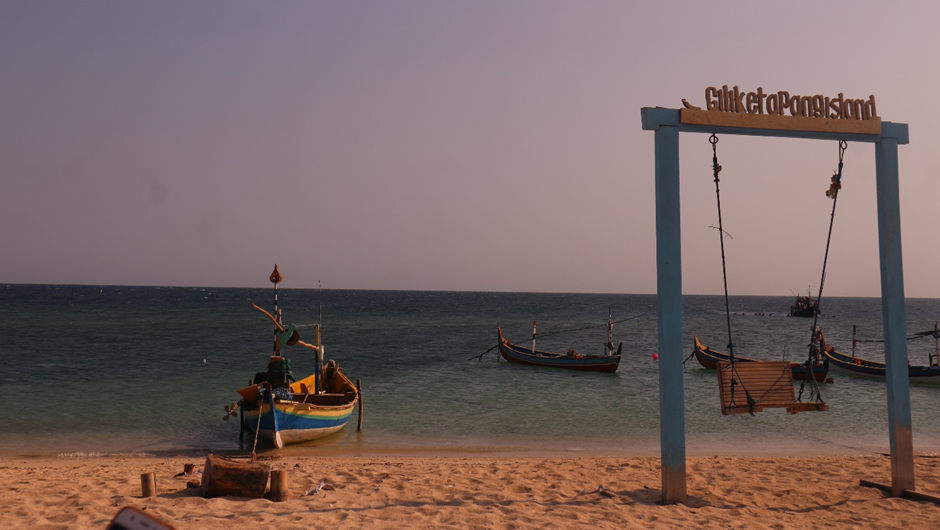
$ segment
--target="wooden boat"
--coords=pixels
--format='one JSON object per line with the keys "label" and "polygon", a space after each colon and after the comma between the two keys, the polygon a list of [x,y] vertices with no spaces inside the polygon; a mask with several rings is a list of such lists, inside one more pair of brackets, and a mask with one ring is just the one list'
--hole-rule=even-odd
{"label": "wooden boat", "polygon": [[[700,364],[707,369],[717,370],[720,362],[727,362],[731,360],[730,355],[725,353],[714,350],[706,346],[702,345],[696,336],[694,336],[694,343],[693,354]],[[818,383],[826,380],[829,366],[828,359],[824,359],[822,363],[815,364],[812,368],[812,375]],[[790,363],[793,380],[809,380],[809,376],[805,365],[798,363]],[[735,355],[735,362],[764,362],[762,361]]]}
{"label": "wooden boat", "polygon": [[809,296],[800,296],[798,295],[794,304],[790,309],[789,316],[802,317],[812,317],[819,314],[818,303]]}
{"label": "wooden boat", "polygon": [[[342,429],[348,422],[360,397],[359,387],[348,379],[334,359],[323,362],[323,347],[321,343],[319,324],[314,325],[314,345],[300,341],[296,327],[292,325],[285,327],[278,318],[252,303],[252,307],[264,313],[275,325],[275,346],[265,371],[256,373],[249,385],[236,391],[242,398],[238,403],[226,408],[229,418],[236,410],[240,412],[240,435],[247,431],[271,441],[278,449],[287,444],[303,443],[329,435]],[[315,371],[305,378],[294,381],[289,360],[281,354],[286,346],[302,345],[315,353]],[[280,275],[276,268],[271,277],[273,284]]]}
{"label": "wooden boat", "polygon": [[[834,370],[844,373],[865,378],[886,380],[886,367],[885,363],[870,360],[859,357],[838,352],[821,338],[821,348],[822,352],[830,363]],[[932,364],[928,366],[908,366],[909,382],[918,382],[940,384],[940,366],[933,364],[937,359],[931,358]]]}
{"label": "wooden boat", "polygon": [[582,354],[571,350],[566,354],[546,352],[532,348],[528,348],[514,344],[505,339],[499,326],[498,328],[499,348],[501,356],[509,362],[528,365],[573,369],[574,370],[606,372],[612,373],[617,371],[621,358],[622,342],[615,353],[612,353],[612,344],[608,340],[608,355],[596,355]]}
{"label": "wooden boat", "polygon": [[[251,433],[257,431],[260,436],[274,443],[278,449],[286,445],[311,441],[334,433],[342,429],[351,417],[358,399],[358,389],[340,370],[335,361],[329,360],[322,366],[320,377],[323,385],[320,392],[310,392],[314,387],[316,374],[285,386],[271,388],[267,381],[238,390],[243,398],[239,404],[243,411],[242,426]],[[272,356],[270,365],[276,365],[285,359]]]}

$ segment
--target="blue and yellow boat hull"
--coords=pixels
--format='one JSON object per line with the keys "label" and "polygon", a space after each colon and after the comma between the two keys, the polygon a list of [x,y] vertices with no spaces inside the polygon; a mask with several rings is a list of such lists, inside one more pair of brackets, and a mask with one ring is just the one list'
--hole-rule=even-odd
{"label": "blue and yellow boat hull", "polygon": [[254,385],[238,390],[242,397],[242,421],[245,428],[272,442],[279,448],[289,444],[303,443],[327,436],[341,430],[351,417],[359,398],[357,387],[339,370],[332,360],[323,370],[321,380],[324,390],[319,393],[309,391],[316,385],[313,375],[292,384],[279,398],[262,385]]}

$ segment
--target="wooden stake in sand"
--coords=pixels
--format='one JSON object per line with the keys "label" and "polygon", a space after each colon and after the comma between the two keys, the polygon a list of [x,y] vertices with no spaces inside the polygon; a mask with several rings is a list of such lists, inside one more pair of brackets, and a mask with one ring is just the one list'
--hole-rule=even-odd
{"label": "wooden stake in sand", "polygon": [[142,473],[141,476],[142,497],[155,497],[157,494],[156,490],[155,477],[155,473]]}
{"label": "wooden stake in sand", "polygon": [[270,500],[274,502],[281,502],[289,500],[289,491],[288,470],[273,470],[271,474]]}

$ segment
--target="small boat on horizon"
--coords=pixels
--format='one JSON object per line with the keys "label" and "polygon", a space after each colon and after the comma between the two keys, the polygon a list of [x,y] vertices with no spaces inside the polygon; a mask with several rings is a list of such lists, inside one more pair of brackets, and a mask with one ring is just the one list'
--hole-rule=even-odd
{"label": "small boat on horizon", "polygon": [[535,349],[535,332],[536,322],[533,322],[533,345],[529,348],[517,345],[507,340],[502,333],[501,327],[498,327],[499,351],[502,357],[506,360],[513,363],[536,366],[562,368],[585,371],[592,371],[612,373],[617,371],[621,359],[622,347],[622,341],[614,354],[612,339],[612,324],[608,318],[608,340],[605,346],[608,354],[581,354],[570,348],[566,354],[543,351]]}
{"label": "small boat on horizon", "polygon": [[790,309],[789,316],[798,317],[812,317],[818,314],[820,314],[818,301],[814,300],[809,295],[805,296],[797,295],[795,302]]}
{"label": "small boat on horizon", "polygon": [[[714,350],[700,343],[696,334],[694,340],[693,354],[698,361],[704,368],[712,370],[718,370],[719,363],[731,361],[731,355]],[[812,377],[818,382],[826,382],[829,366],[828,359],[824,359],[821,363],[814,364],[812,368]],[[805,364],[791,362],[790,364],[793,379],[806,381],[811,380]],[[734,362],[762,362],[762,361],[735,355]]]}

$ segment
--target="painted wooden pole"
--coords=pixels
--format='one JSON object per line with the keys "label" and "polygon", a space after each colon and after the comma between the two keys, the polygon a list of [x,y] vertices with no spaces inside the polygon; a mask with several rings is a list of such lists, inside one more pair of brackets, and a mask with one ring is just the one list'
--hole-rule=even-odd
{"label": "painted wooden pole", "polygon": [[156,490],[155,473],[145,473],[140,476],[141,477],[142,497],[155,497],[157,494]]}
{"label": "painted wooden pole", "polygon": [[[892,494],[900,498],[905,490],[915,490],[908,362],[906,340],[906,321],[904,297],[898,177],[898,139],[891,136],[893,128],[883,129],[881,141],[875,145],[876,178],[883,322],[886,368],[886,380],[890,446],[892,463]],[[905,125],[903,131],[896,131],[906,137],[907,130]]]}
{"label": "painted wooden pole", "polygon": [[646,108],[641,111],[644,129],[655,131],[655,185],[656,207],[658,323],[660,422],[662,473],[662,501],[666,504],[685,502],[687,496],[683,374],[682,365],[682,313],[679,163],[679,144],[678,111]]}

